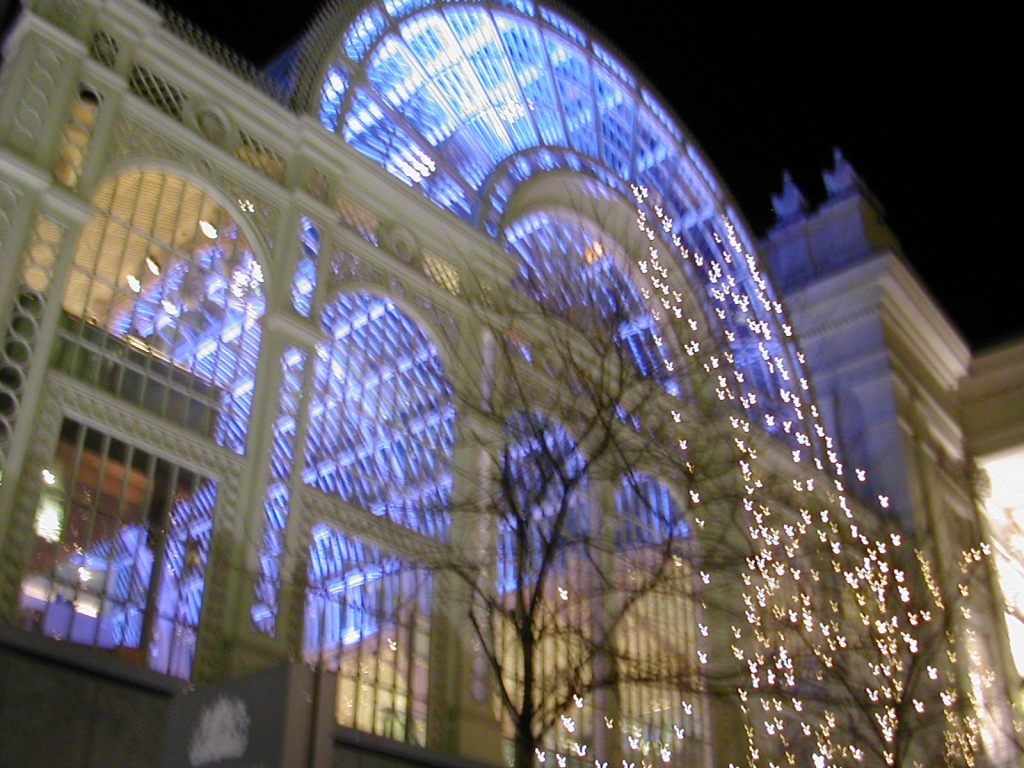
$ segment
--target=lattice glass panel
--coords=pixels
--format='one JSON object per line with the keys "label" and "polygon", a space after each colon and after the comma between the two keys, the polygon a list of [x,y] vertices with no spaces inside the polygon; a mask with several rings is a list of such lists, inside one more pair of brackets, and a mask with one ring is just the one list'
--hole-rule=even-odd
{"label": "lattice glass panel", "polygon": [[[546,547],[553,543],[559,554],[559,568],[566,569],[569,564],[569,552],[586,542],[589,534],[586,462],[572,438],[564,428],[535,414],[520,414],[509,420],[507,431],[509,443],[502,460],[503,487],[509,490],[500,497],[498,559],[498,586],[501,591],[514,590],[521,584],[534,582],[537,578]],[[528,546],[519,546],[525,540]]]}
{"label": "lattice glass panel", "polygon": [[137,65],[133,70],[128,86],[130,91],[162,111],[176,119],[180,120],[187,97],[183,91],[159,77],[149,70]]}
{"label": "lattice glass panel", "polygon": [[339,724],[394,739],[422,745],[426,744],[429,640],[432,577],[429,570],[387,555],[324,524],[315,524],[312,533],[304,644],[306,661],[338,672],[336,715]]}
{"label": "lattice glass panel", "polygon": [[316,168],[310,168],[306,176],[304,183],[304,190],[315,199],[321,202],[327,203],[330,191],[330,183],[326,174],[322,171]]}
{"label": "lattice glass panel", "polygon": [[286,169],[286,162],[284,157],[278,152],[266,144],[245,131],[240,131],[240,142],[234,153],[238,158],[273,181],[280,183],[284,181]]}
{"label": "lattice glass panel", "polygon": [[114,67],[119,51],[119,44],[116,38],[103,31],[98,31],[93,38],[90,48],[90,56],[102,64],[108,67]]}
{"label": "lattice glass panel", "polygon": [[459,295],[461,288],[460,274],[457,268],[446,260],[434,254],[428,252],[424,254],[423,265],[424,271],[436,282],[454,295]]}
{"label": "lattice glass panel", "polygon": [[344,36],[343,47],[347,55],[354,61],[359,61],[366,53],[380,36],[388,24],[386,17],[376,5],[371,5],[358,16]]}
{"label": "lattice glass panel", "polygon": [[625,477],[616,491],[616,506],[621,520],[616,542],[621,550],[653,544],[663,544],[669,540],[681,541],[690,535],[689,525],[667,487],[643,473],[635,472]]}
{"label": "lattice glass panel", "polygon": [[389,300],[365,295],[340,295],[322,311],[322,328],[331,341],[318,347],[315,363],[315,390],[309,413],[310,424],[304,474],[305,482],[357,503],[374,514],[429,535],[444,536],[447,532],[455,412],[449,385],[436,348],[426,335]]}
{"label": "lattice glass panel", "polygon": [[[578,323],[589,324],[612,334],[619,344],[628,351],[640,373],[657,379],[671,393],[678,394],[681,390],[672,373],[664,343],[654,319],[644,305],[636,289],[617,265],[628,263],[617,245],[595,227],[582,220],[546,212],[537,212],[514,222],[505,233],[509,244],[521,257],[520,287],[553,310],[572,318]],[[586,332],[595,329],[581,328]]]}
{"label": "lattice glass panel", "polygon": [[[501,238],[501,214],[525,176],[514,169],[524,158],[536,173],[563,167],[594,177],[632,202],[629,186],[643,187],[650,216],[657,208],[671,220],[668,234],[683,237],[686,247],[714,259],[722,250],[708,226],[729,230],[732,226],[721,212],[729,206],[706,164],[668,112],[615,55],[588,38],[584,30],[555,12],[515,0],[485,6],[460,3],[391,3],[397,19],[391,23],[375,4],[352,24],[343,37],[351,55],[350,86],[336,114],[332,105],[324,121],[329,128],[339,125],[343,139],[439,205],[483,227],[492,237]],[[790,388],[781,368],[794,365],[795,351],[787,341],[764,369],[768,378],[756,381],[757,397],[785,411],[789,404],[779,402],[779,388]],[[756,262],[737,252],[722,272],[745,293],[773,303],[773,289],[758,276]],[[632,347],[653,371],[661,365],[657,355],[648,356],[642,334],[633,337]],[[711,281],[703,271],[679,259],[687,277],[704,286]],[[759,318],[779,329],[774,311],[755,308]]]}
{"label": "lattice glass panel", "polygon": [[380,221],[369,211],[343,195],[338,195],[335,201],[335,206],[343,224],[358,233],[362,238],[376,246],[379,245],[379,233]]}
{"label": "lattice glass panel", "polygon": [[260,318],[264,312],[263,273],[229,212],[199,188],[174,175],[153,171],[130,171],[102,184],[93,200],[98,211],[84,227],[64,297],[63,310],[51,364],[74,377],[243,453],[260,339]]}
{"label": "lattice glass panel", "polygon": [[639,472],[624,477],[616,492],[617,530],[619,583],[629,585],[644,584],[621,619],[616,634],[616,660],[619,682],[617,689],[623,749],[658,756],[660,760],[677,764],[699,764],[707,735],[703,732],[704,696],[697,668],[698,601],[693,586],[692,550],[685,541],[690,531],[682,514],[665,485]]}
{"label": "lattice glass panel", "polygon": [[349,83],[348,75],[339,63],[334,63],[329,69],[323,86],[321,90],[319,116],[321,123],[331,131],[336,131],[339,122],[343,99]]}
{"label": "lattice glass panel", "polygon": [[213,481],[72,420],[65,420],[54,456],[42,473],[43,484],[34,522],[36,535],[29,565],[21,587],[21,608],[25,627],[54,638],[110,650],[164,673],[188,679],[195,648],[217,487]]}
{"label": "lattice glass panel", "polygon": [[300,235],[301,251],[296,263],[292,287],[292,305],[298,314],[308,318],[311,316],[314,294],[316,289],[320,247],[320,234],[318,229],[308,217],[303,216],[300,225]]}
{"label": "lattice glass panel", "polygon": [[[506,426],[507,447],[502,458],[498,507],[497,590],[503,605],[492,612],[495,654],[501,661],[503,685],[520,711],[527,694],[542,722],[556,722],[561,714],[569,715],[570,694],[588,688],[593,671],[588,649],[592,648],[598,628],[591,611],[599,585],[593,561],[591,512],[586,461],[566,429],[536,414],[520,413],[510,419]],[[530,621],[531,644],[527,648],[516,629],[516,604],[533,605]],[[542,745],[566,753],[553,730],[542,738]],[[573,738],[585,743],[589,735],[588,725],[580,721]],[[501,710],[505,735],[511,737],[514,730],[507,711]],[[526,692],[527,671],[534,682],[532,691]]]}
{"label": "lattice glass panel", "polygon": [[681,584],[679,594],[671,594],[667,586],[662,594],[649,594],[637,601],[620,625],[618,650],[621,682],[618,691],[624,750],[634,748],[656,755],[666,754],[665,763],[674,758],[678,765],[698,764],[707,744],[707,735],[704,728],[705,692],[700,688],[696,654],[697,618],[692,595],[685,594]]}

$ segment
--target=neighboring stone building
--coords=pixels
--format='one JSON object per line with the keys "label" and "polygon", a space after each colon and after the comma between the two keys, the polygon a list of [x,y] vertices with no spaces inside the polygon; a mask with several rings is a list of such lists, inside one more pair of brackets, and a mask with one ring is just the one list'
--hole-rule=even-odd
{"label": "neighboring stone building", "polygon": [[[813,213],[792,205],[762,244],[810,360],[820,403],[846,459],[868,469],[867,493],[886,495],[903,526],[931,542],[941,571],[957,575],[961,551],[981,537],[992,545],[1008,608],[1005,626],[978,628],[992,642],[1012,645],[1016,669],[1004,649],[1004,666],[993,671],[1004,693],[1020,705],[1024,649],[1021,606],[1024,565],[1024,541],[1018,537],[1024,475],[1024,366],[1020,341],[974,355],[902,257],[895,235],[885,226],[883,209],[837,150],[833,169],[823,172],[829,199]],[[798,190],[787,177],[780,199],[803,200]]]}
{"label": "neighboring stone building", "polygon": [[[976,459],[991,468],[997,500],[1005,483],[995,461],[1024,444],[1019,347],[975,359],[905,265],[874,201],[841,156],[826,177],[830,200],[811,214],[791,181],[776,202],[780,222],[762,246],[807,355],[806,360],[744,222],[702,152],[647,84],[601,37],[559,8],[526,0],[386,0],[330,4],[301,43],[266,73],[257,72],[184,23],[131,0],[42,0],[29,4],[6,40],[0,86],[0,744],[0,760],[27,765],[175,765],[498,764],[510,733],[487,661],[507,661],[499,676],[513,690],[515,650],[490,648],[469,630],[464,557],[481,557],[488,591],[514,590],[523,579],[501,518],[557,456],[559,472],[606,446],[571,419],[591,419],[627,448],[561,495],[572,524],[613,545],[591,564],[574,550],[564,557],[565,588],[549,595],[574,631],[620,609],[619,592],[593,599],[578,571],[608,579],[620,550],[664,547],[693,597],[721,577],[730,603],[659,595],[623,614],[633,661],[660,658],[666,680],[612,675],[567,729],[578,729],[607,755],[707,766],[747,760],[749,708],[686,677],[707,666],[709,680],[747,674],[740,650],[744,558],[716,572],[710,549],[751,525],[757,455],[784,489],[768,492],[797,520],[801,494],[883,526],[886,508],[906,534],[926,543],[948,589],[959,557],[981,537]],[[985,593],[973,596],[972,657],[950,666],[978,699],[981,741],[991,764],[1018,764],[1006,699],[1020,701],[1020,675],[1010,674],[1006,640]],[[571,644],[559,641],[540,671],[564,673]],[[556,505],[546,492],[522,505],[540,520]],[[584,690],[610,662],[596,653],[578,684]],[[598,410],[607,391],[586,386],[612,377],[623,390]],[[563,768],[570,745],[563,733],[549,742]],[[1000,533],[1000,563],[1018,556]],[[989,422],[991,398],[1005,416]],[[181,697],[190,682],[212,685]]]}

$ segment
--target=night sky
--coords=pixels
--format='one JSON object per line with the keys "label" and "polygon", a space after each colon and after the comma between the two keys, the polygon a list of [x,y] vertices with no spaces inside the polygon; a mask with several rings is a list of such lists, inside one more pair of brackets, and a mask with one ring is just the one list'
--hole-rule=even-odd
{"label": "night sky", "polygon": [[[733,193],[756,233],[763,234],[774,222],[769,195],[780,187],[781,170],[789,169],[812,206],[825,198],[820,169],[831,166],[832,147],[839,146],[883,205],[908,259],[975,351],[1024,334],[1024,249],[1019,242],[1024,200],[1016,183],[1022,170],[1023,107],[1020,96],[1024,57],[1010,3],[978,2],[913,11],[910,3],[813,4],[709,2],[703,4],[645,0],[600,5],[574,0],[569,5],[601,32],[649,78],[697,139]],[[178,0],[172,4],[193,21],[257,64],[266,62],[298,37],[321,4],[310,0],[291,0],[275,12],[257,11],[250,0]]]}

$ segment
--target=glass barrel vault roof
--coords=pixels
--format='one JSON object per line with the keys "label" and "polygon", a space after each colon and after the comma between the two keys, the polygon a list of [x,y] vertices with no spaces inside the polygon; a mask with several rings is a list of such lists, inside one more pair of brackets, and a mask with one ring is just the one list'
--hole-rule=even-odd
{"label": "glass barrel vault roof", "polygon": [[526,0],[495,0],[489,3],[456,3],[443,0],[385,0],[367,5],[349,23],[331,57],[318,97],[320,122],[407,183],[415,185],[438,204],[472,220],[479,214],[491,175],[508,158],[538,147],[557,147],[594,160],[623,182],[643,184],[656,192],[666,210],[682,223],[694,212],[708,213],[721,196],[716,181],[673,119],[619,59],[565,16]]}
{"label": "glass barrel vault roof", "polygon": [[553,9],[527,0],[379,0],[358,4],[339,0],[308,41],[300,71],[316,74],[314,82],[299,82],[297,100],[310,99],[323,125],[407,184],[509,246],[507,210],[520,184],[547,171],[569,171],[591,182],[597,195],[611,194],[632,203],[633,192],[643,189],[644,206],[670,221],[674,244],[704,255],[682,265],[695,285],[702,285],[705,308],[755,388],[784,411],[792,410],[787,391],[804,375],[795,349],[785,340],[776,293],[742,243],[748,240],[726,194],[693,142],[633,71],[581,26]]}

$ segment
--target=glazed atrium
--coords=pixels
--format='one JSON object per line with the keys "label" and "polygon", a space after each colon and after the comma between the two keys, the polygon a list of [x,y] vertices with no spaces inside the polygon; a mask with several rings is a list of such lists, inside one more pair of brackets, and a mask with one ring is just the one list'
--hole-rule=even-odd
{"label": "glazed atrium", "polygon": [[[332,726],[490,764],[514,755],[525,709],[537,758],[588,763],[587,747],[635,764],[724,765],[757,751],[745,694],[725,700],[707,680],[774,679],[770,661],[745,661],[744,643],[774,644],[758,636],[762,582],[738,577],[759,551],[758,526],[772,503],[799,522],[803,504],[856,513],[870,531],[889,505],[854,476],[830,435],[843,416],[827,395],[818,406],[805,356],[752,236],[708,160],[656,92],[602,37],[562,8],[529,0],[381,0],[329,3],[300,42],[265,72],[255,70],[173,15],[129,0],[42,0],[28,4],[6,39],[0,94],[0,618],[20,652],[46,656],[49,640],[104,660],[104,676],[167,692],[174,679],[212,685],[298,660],[328,675]],[[974,531],[972,491],[944,459],[931,457],[937,473],[955,488],[948,513]],[[892,492],[908,536],[922,513],[914,479]],[[517,598],[534,600],[536,644],[525,648]],[[820,732],[807,753],[782,741],[791,760],[818,755]],[[890,454],[876,451],[880,471],[894,473]],[[838,204],[860,193],[853,184],[835,193]]]}

